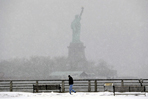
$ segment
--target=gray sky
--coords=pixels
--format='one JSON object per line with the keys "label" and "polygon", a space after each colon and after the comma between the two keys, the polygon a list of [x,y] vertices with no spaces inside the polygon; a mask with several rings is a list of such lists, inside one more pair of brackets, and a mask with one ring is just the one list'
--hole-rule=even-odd
{"label": "gray sky", "polygon": [[146,77],[148,74],[147,72],[148,68],[148,19],[148,0],[0,0],[0,60],[4,59],[8,59],[18,57],[27,57],[39,55],[40,56],[49,56],[53,57],[58,56],[68,56],[68,49],[67,47],[72,40],[72,31],[70,26],[76,14],[80,14],[81,10],[81,7],[84,7],[84,13],[82,14],[81,25],[81,40],[86,47],[85,51],[87,59],[96,61],[100,59],[104,60],[109,64],[113,65],[115,70],[117,68],[119,75],[126,75],[142,77]]}

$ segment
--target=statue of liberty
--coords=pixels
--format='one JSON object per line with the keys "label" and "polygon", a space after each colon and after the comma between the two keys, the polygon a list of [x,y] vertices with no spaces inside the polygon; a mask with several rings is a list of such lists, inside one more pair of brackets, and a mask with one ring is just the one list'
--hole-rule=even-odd
{"label": "statue of liberty", "polygon": [[83,12],[83,8],[84,9],[82,6],[82,10],[80,14],[81,15],[75,15],[75,18],[71,24],[71,28],[73,32],[72,37],[72,42],[75,43],[79,43],[80,41],[80,36],[81,24],[80,25],[81,16]]}

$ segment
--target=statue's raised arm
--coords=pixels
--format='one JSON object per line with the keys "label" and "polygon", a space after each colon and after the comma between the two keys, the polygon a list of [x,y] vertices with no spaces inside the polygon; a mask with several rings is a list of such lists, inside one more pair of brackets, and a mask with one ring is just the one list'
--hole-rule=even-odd
{"label": "statue's raised arm", "polygon": [[83,6],[80,14],[80,18],[81,17],[84,9]]}

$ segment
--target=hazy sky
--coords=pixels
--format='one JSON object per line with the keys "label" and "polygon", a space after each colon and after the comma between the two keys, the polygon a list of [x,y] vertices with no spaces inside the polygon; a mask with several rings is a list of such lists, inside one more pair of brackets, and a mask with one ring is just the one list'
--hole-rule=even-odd
{"label": "hazy sky", "polygon": [[72,31],[70,26],[76,14],[80,14],[81,10],[81,7],[84,7],[84,11],[82,15],[81,22],[81,40],[86,47],[85,51],[87,59],[96,61],[100,59],[104,60],[109,64],[113,65],[114,69],[118,69],[120,75],[126,75],[142,77],[147,77],[148,63],[148,0],[0,0],[0,60],[4,59],[8,59],[18,57],[43,56],[49,56],[53,57],[58,56],[68,56],[68,48],[67,48],[72,40]]}

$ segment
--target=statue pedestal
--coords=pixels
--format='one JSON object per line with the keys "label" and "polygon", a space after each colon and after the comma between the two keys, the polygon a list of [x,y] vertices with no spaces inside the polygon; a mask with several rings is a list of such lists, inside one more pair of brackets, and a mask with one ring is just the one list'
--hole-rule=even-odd
{"label": "statue pedestal", "polygon": [[84,66],[86,62],[85,51],[84,52],[85,46],[83,45],[84,44],[80,42],[78,43],[70,43],[70,46],[68,46],[68,51],[69,49],[68,54],[68,64],[70,69],[73,70],[83,70]]}

